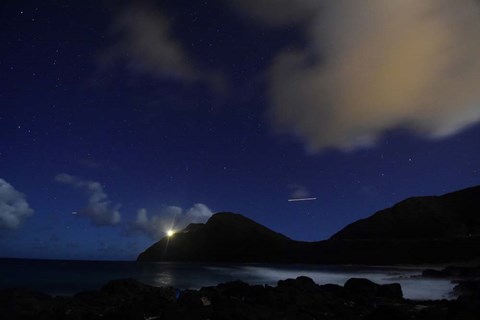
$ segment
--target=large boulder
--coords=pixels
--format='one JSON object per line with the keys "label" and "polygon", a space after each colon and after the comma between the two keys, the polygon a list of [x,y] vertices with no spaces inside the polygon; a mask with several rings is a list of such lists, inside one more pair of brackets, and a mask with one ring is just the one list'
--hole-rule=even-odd
{"label": "large boulder", "polygon": [[12,288],[10,289],[5,289],[0,291],[0,319],[4,320],[15,319],[20,319],[34,317],[43,312],[47,314],[46,310],[53,300],[53,298],[48,295],[41,293],[28,290],[26,289]]}
{"label": "large boulder", "polygon": [[379,285],[367,279],[361,278],[352,278],[347,281],[344,285],[345,290],[350,294],[354,296],[365,297],[376,297]]}
{"label": "large boulder", "polygon": [[311,278],[304,276],[300,276],[295,279],[293,279],[279,280],[277,286],[280,288],[287,288],[295,290],[304,290],[309,291],[318,290],[318,286]]}
{"label": "large boulder", "polygon": [[480,280],[461,280],[463,281],[458,281],[458,283],[454,288],[454,292],[457,296],[465,298],[468,297],[472,297],[478,299],[480,302]]}
{"label": "large boulder", "polygon": [[388,284],[380,285],[377,291],[377,295],[378,297],[394,299],[399,299],[403,298],[403,294],[402,289],[400,284],[396,283],[391,283],[393,284]]}
{"label": "large boulder", "polygon": [[346,292],[353,296],[361,298],[369,298],[374,297],[390,299],[399,299],[403,298],[403,293],[400,284],[397,283],[380,285],[373,282],[367,279],[361,278],[351,278],[345,283],[344,288]]}

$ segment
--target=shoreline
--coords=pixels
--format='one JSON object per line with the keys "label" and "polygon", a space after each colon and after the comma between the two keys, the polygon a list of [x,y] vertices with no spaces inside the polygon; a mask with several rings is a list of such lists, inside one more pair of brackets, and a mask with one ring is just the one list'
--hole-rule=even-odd
{"label": "shoreline", "polygon": [[[0,289],[15,286],[40,291],[51,295],[72,296],[79,292],[89,290],[96,290],[106,283],[114,279],[133,278],[146,284],[158,287],[165,286],[173,286],[181,290],[190,289],[197,290],[202,287],[219,285],[219,283],[240,280],[252,285],[267,285],[274,286],[280,280],[305,276],[312,278],[316,283],[323,284],[329,283],[343,286],[349,278],[366,278],[380,284],[392,282],[399,282],[402,286],[405,298],[416,300],[454,299],[452,293],[455,285],[451,280],[461,280],[462,277],[439,275],[443,269],[439,267],[424,269],[425,266],[377,266],[355,265],[272,264],[259,263],[251,264],[213,263],[207,264],[197,263],[129,263],[78,261],[11,260],[3,263],[0,259],[0,266],[3,276],[0,282]],[[435,275],[421,276],[427,270],[435,270]]]}
{"label": "shoreline", "polygon": [[470,315],[473,320],[480,313],[480,301],[478,297],[478,291],[468,294],[464,292],[455,300],[416,300],[404,299],[402,288],[399,283],[377,284],[364,278],[351,278],[343,286],[332,284],[317,285],[311,278],[301,276],[294,279],[279,280],[276,286],[262,285],[250,285],[241,281],[234,281],[193,290],[179,290],[172,287],[156,287],[145,284],[133,279],[123,279],[110,281],[97,290],[80,292],[70,296],[54,296],[26,289],[0,289],[0,319],[49,319],[53,318],[70,319],[205,319],[278,319],[379,319],[383,318],[402,319],[394,316],[403,315],[409,319],[443,319],[449,314],[455,313]]}

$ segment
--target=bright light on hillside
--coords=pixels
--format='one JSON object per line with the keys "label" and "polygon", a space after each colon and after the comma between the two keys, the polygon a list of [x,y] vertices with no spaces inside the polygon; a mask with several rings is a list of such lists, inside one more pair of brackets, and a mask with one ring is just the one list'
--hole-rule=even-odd
{"label": "bright light on hillside", "polygon": [[175,231],[171,229],[167,230],[167,236],[170,237],[174,235],[175,233]]}

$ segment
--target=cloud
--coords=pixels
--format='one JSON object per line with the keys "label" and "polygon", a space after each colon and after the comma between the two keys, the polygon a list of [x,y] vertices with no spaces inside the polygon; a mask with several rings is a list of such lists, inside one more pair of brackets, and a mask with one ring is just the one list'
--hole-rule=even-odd
{"label": "cloud", "polygon": [[165,235],[166,230],[170,229],[169,222],[166,218],[159,215],[153,215],[149,217],[146,209],[142,208],[137,211],[136,219],[130,226],[130,231],[139,231],[144,233],[155,240],[161,239],[160,238]]}
{"label": "cloud", "polygon": [[100,57],[104,65],[112,65],[120,62],[126,65],[129,70],[141,74],[146,74],[157,77],[170,78],[189,83],[198,82],[204,82],[216,91],[226,91],[226,80],[221,73],[201,69],[194,63],[192,58],[179,40],[173,35],[171,19],[164,15],[153,3],[145,3],[127,6],[116,14],[110,31],[114,41]]}
{"label": "cloud", "polygon": [[203,221],[207,219],[212,215],[212,211],[205,205],[201,203],[197,203],[192,207],[185,213],[185,216],[189,222],[190,223],[192,222]]}
{"label": "cloud", "polygon": [[26,200],[25,195],[16,190],[13,186],[4,180],[0,178],[0,229],[17,229],[26,219],[32,215],[34,211],[30,207]]}
{"label": "cloud", "polygon": [[291,191],[290,198],[296,199],[307,198],[311,196],[311,194],[306,187],[298,184],[291,184],[288,186]]}
{"label": "cloud", "polygon": [[[288,49],[278,55],[273,63],[269,75],[270,98],[271,102],[270,117],[277,131],[295,134],[304,141],[308,149],[313,152],[332,147],[347,150],[373,146],[382,134],[393,129],[402,128],[422,137],[438,139],[452,135],[480,121],[480,91],[478,87],[480,73],[480,2],[473,0],[393,0],[389,1],[379,0],[360,1],[338,0],[317,1],[320,5],[316,7],[309,1],[296,1],[282,7],[272,0],[259,2],[247,1],[243,6],[250,6],[250,15],[271,25],[273,20],[278,25],[303,22],[306,44],[304,48]],[[293,21],[286,11],[300,12]]]}
{"label": "cloud", "polygon": [[142,232],[154,240],[157,240],[165,236],[167,230],[171,229],[178,230],[185,228],[189,223],[204,223],[213,213],[205,204],[198,203],[186,211],[181,208],[176,206],[169,206],[165,208],[158,214],[149,216],[147,210],[144,208],[138,210],[135,221],[129,225],[129,232]]}
{"label": "cloud", "polygon": [[294,23],[303,23],[314,17],[320,7],[322,2],[318,0],[248,0],[230,0],[229,2],[245,13],[257,20],[263,23],[266,23],[272,26],[282,26]]}
{"label": "cloud", "polygon": [[152,6],[140,5],[132,5],[125,8],[117,14],[112,27],[113,36],[117,38],[118,42],[111,47],[106,56],[107,59],[116,60],[120,59],[127,63],[128,67],[134,71],[158,75],[169,76],[178,79],[192,81],[197,79],[199,75],[195,68],[191,64],[187,53],[179,42],[172,36],[170,21],[158,10]]}
{"label": "cloud", "polygon": [[102,186],[99,182],[84,180],[64,173],[56,175],[55,180],[57,182],[71,185],[84,191],[88,197],[88,202],[86,208],[82,209],[80,212],[90,218],[93,224],[101,226],[108,225],[115,225],[121,222],[121,215],[119,211],[120,204],[113,205],[104,191]]}

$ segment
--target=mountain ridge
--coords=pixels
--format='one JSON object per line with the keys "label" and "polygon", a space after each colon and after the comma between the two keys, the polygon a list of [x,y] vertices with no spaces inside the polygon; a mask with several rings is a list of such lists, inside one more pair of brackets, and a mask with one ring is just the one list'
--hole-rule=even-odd
{"label": "mountain ridge", "polygon": [[[283,250],[277,247],[294,241],[281,234],[271,230],[240,214],[228,212],[220,212],[211,216],[205,224],[191,224],[171,237],[165,237],[141,254],[137,260],[155,260],[160,255],[167,260],[172,259],[176,261],[198,260],[221,261],[238,261],[240,252],[243,256],[242,261],[248,261],[249,259],[260,260],[264,260],[272,254],[266,254],[263,252],[273,245],[278,249],[273,248],[270,252],[275,252]],[[233,247],[235,251],[230,250]]]}
{"label": "mountain ridge", "polygon": [[[475,213],[480,211],[480,186],[468,188],[438,196],[412,197],[406,199],[389,208],[381,210],[371,216],[352,223],[333,235],[330,239],[403,239],[456,238],[480,235],[480,215]],[[417,222],[412,225],[412,221]]]}
{"label": "mountain ridge", "polygon": [[258,223],[240,214],[227,212],[216,213],[204,224],[191,224],[171,237],[165,237],[148,248],[138,256],[137,261],[174,261],[231,262],[304,263],[396,264],[435,263],[470,260],[480,258],[480,185],[437,196],[410,197],[390,207],[379,211],[368,217],[351,223],[326,240],[311,242],[305,242],[293,240]]}

